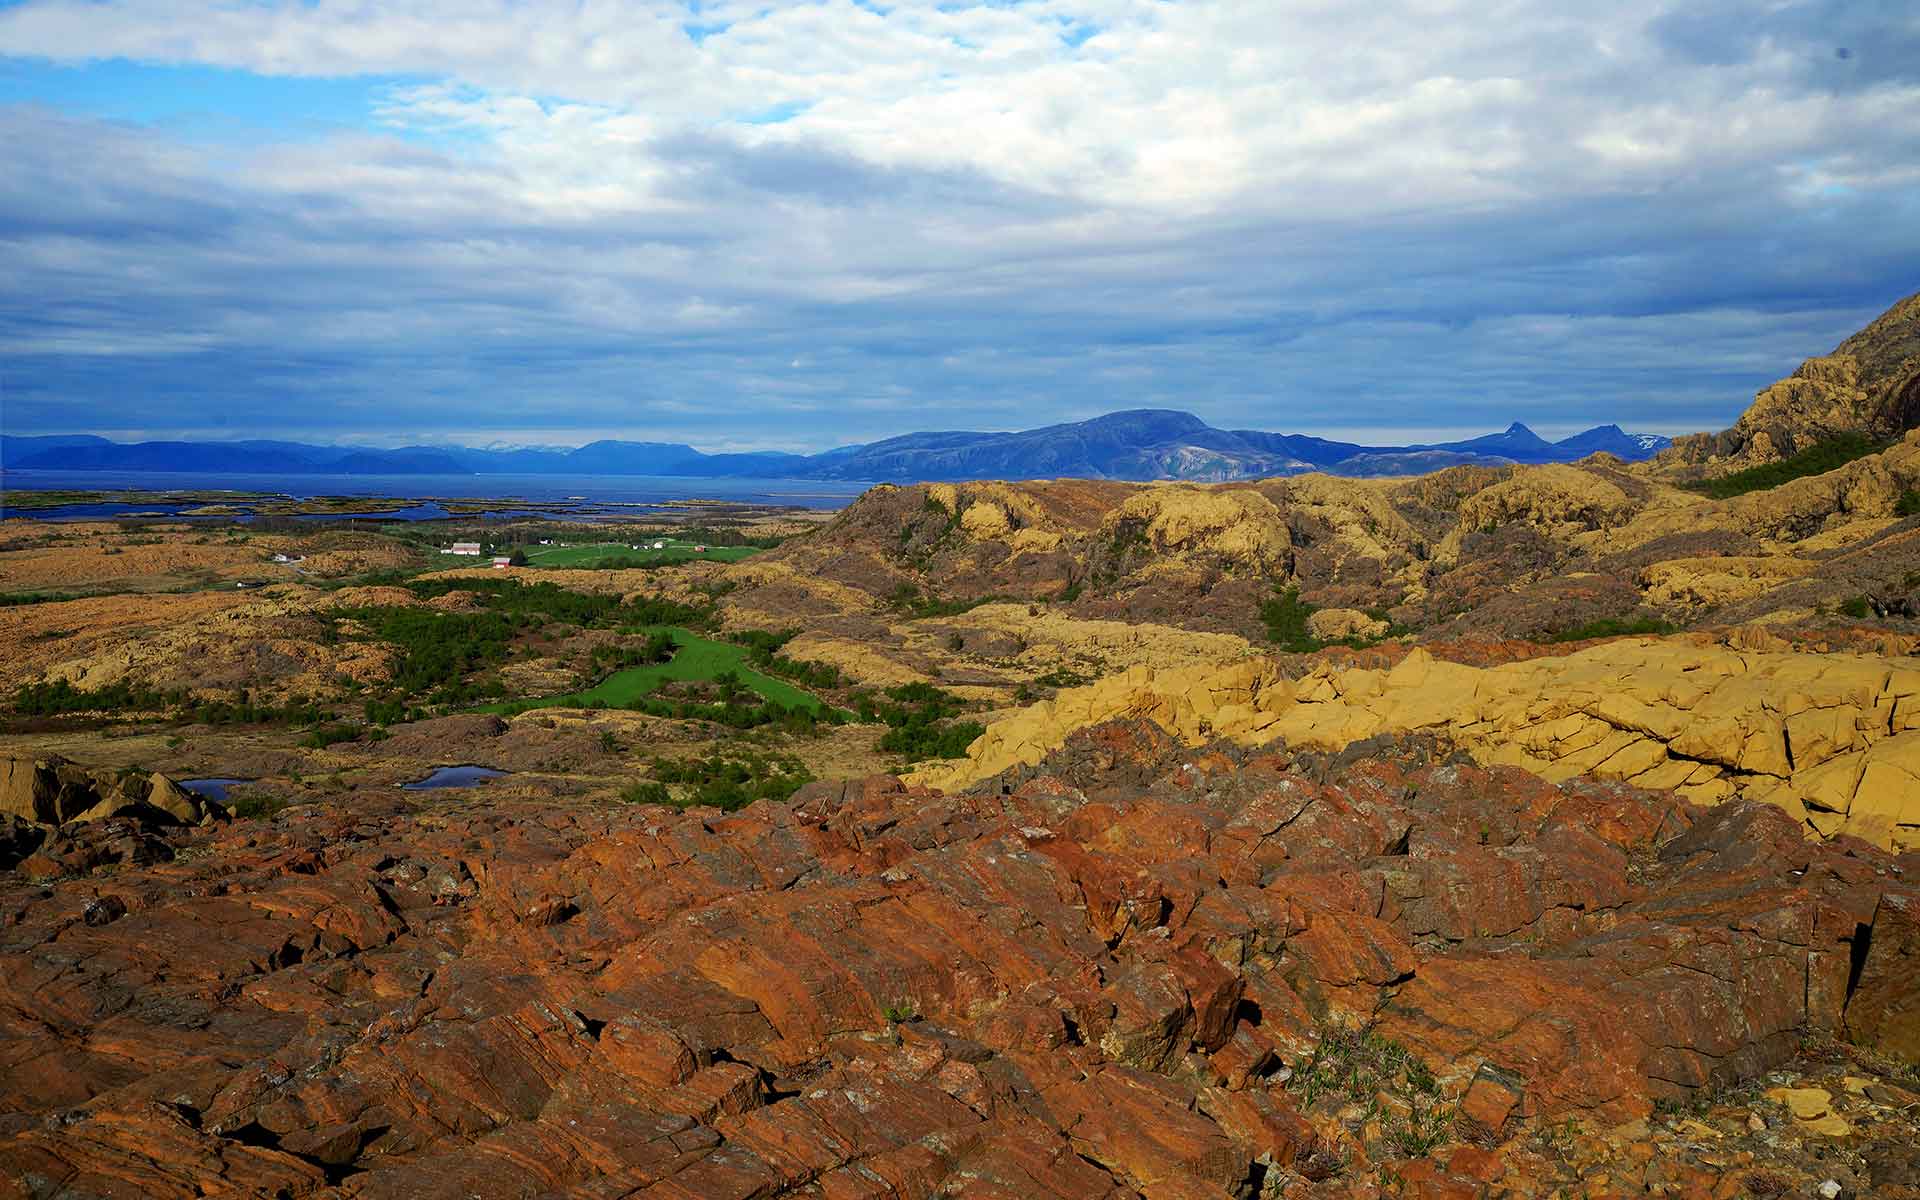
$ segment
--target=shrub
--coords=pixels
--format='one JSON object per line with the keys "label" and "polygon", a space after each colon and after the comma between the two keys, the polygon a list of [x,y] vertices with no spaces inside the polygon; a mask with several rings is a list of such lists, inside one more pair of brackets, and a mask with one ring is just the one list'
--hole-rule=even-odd
{"label": "shrub", "polygon": [[1308,622],[1316,608],[1300,599],[1297,585],[1290,585],[1282,589],[1276,589],[1276,595],[1261,606],[1260,615],[1267,628],[1269,640],[1290,652],[1307,653],[1321,648],[1321,643],[1311,635]]}
{"label": "shrub", "polygon": [[[548,582],[525,585],[510,579],[437,579],[414,581],[406,586],[424,600],[463,590],[482,598],[485,608],[477,612],[442,612],[431,609],[384,606],[343,610],[338,615],[358,620],[378,639],[398,647],[402,652],[391,676],[395,692],[403,696],[428,695],[435,703],[453,703],[504,695],[504,687],[497,679],[469,684],[465,679],[477,670],[504,662],[514,639],[554,624],[601,629],[665,625],[710,626],[714,610],[656,598],[630,600],[568,591]],[[670,659],[675,646],[670,635],[655,632],[642,645],[623,648],[605,647],[595,650],[596,664],[633,665]]]}
{"label": "shrub", "polygon": [[93,689],[75,689],[68,680],[59,679],[46,683],[22,685],[15,693],[12,707],[23,715],[46,716],[83,712],[148,712],[165,710],[184,700],[184,693],[149,689],[123,681]]}
{"label": "shrub", "polygon": [[620,792],[620,798],[623,802],[633,804],[646,804],[669,805],[673,803],[671,795],[664,785],[655,781],[640,781],[629,785]]}
{"label": "shrub", "polygon": [[904,755],[911,760],[964,757],[968,745],[985,730],[978,722],[951,721],[965,706],[959,698],[921,681],[887,690],[879,699],[864,692],[853,697],[860,721],[885,723],[889,729],[879,742],[879,749]]}
{"label": "shrub", "polygon": [[[1403,1046],[1369,1029],[1329,1028],[1310,1055],[1296,1070],[1288,1089],[1298,1091],[1304,1108],[1310,1108],[1324,1094],[1366,1106],[1370,1116],[1385,1116],[1382,1125],[1390,1143],[1404,1155],[1421,1158],[1449,1140],[1455,1111],[1441,1100],[1439,1082],[1429,1067]],[[1406,1110],[1406,1116],[1380,1112],[1381,1096],[1395,1098]]]}
{"label": "shrub", "polygon": [[666,794],[665,784],[679,785],[688,790],[684,799],[651,800],[646,802],[712,806],[730,812],[762,799],[785,800],[814,777],[799,759],[791,756],[717,752],[707,757],[678,760],[655,760],[653,764],[654,786]]}
{"label": "shrub", "polygon": [[1902,492],[1896,504],[1895,511],[1896,515],[1902,517],[1920,515],[1920,488],[1908,488]]}
{"label": "shrub", "polygon": [[1677,631],[1677,627],[1662,619],[1650,617],[1609,617],[1598,619],[1548,636],[1545,640],[1558,643],[1622,636],[1663,635]]}
{"label": "shrub", "polygon": [[956,616],[986,604],[1004,600],[1002,596],[990,595],[967,598],[943,599],[930,594],[922,595],[917,586],[903,582],[897,586],[887,599],[887,606],[911,619]]}
{"label": "shrub", "polygon": [[258,819],[273,816],[293,802],[278,794],[249,792],[232,800],[225,808],[228,813],[236,819]]}
{"label": "shrub", "polygon": [[13,593],[0,595],[0,607],[55,603],[81,598],[75,595],[59,593]]}
{"label": "shrub", "polygon": [[1868,618],[1871,614],[1871,605],[1869,599],[1864,595],[1856,595],[1839,603],[1837,609],[1840,614],[1857,620]]}
{"label": "shrub", "polygon": [[358,727],[344,724],[321,725],[310,731],[300,744],[305,747],[319,749],[338,743],[358,740],[364,731]]}
{"label": "shrub", "polygon": [[1798,478],[1826,473],[1854,461],[1885,449],[1891,442],[1874,440],[1858,433],[1847,433],[1813,445],[1779,461],[1750,468],[1715,479],[1697,481],[1684,485],[1688,489],[1715,499],[1725,499],[1757,491],[1774,488]]}

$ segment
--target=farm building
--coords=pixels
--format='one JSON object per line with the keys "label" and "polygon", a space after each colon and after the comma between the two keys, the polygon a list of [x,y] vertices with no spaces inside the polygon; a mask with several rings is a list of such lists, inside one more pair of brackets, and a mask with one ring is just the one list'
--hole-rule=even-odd
{"label": "farm building", "polygon": [[510,557],[506,556],[497,556],[492,559],[492,567],[495,569],[504,569],[508,568],[512,565]]}
{"label": "farm building", "polygon": [[455,542],[448,553],[456,555],[480,556],[482,552],[481,544],[477,542]]}

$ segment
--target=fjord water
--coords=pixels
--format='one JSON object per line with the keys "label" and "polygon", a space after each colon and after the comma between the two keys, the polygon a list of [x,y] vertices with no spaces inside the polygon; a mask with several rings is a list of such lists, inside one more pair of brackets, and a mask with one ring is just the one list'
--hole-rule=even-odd
{"label": "fjord water", "polygon": [[[10,470],[0,472],[0,487],[23,490],[258,492],[305,498],[320,496],[519,500],[535,507],[581,497],[601,505],[654,506],[693,499],[739,503],[829,509],[843,508],[870,485],[860,481],[654,476],[575,475],[340,475],[214,474],[179,472]],[[105,516],[128,511],[164,511],[171,506],[147,504],[124,505],[107,499],[96,504],[34,511],[35,516]],[[435,519],[448,514],[425,504],[413,512],[379,514],[388,519]]]}

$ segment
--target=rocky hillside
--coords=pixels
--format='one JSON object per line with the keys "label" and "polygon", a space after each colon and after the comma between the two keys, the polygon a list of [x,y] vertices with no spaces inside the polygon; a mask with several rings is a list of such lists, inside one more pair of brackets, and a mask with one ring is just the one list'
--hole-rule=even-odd
{"label": "rocky hillside", "polygon": [[1571,465],[1452,469],[1412,479],[1350,480],[1317,475],[1216,486],[1090,482],[940,484],[875,488],[823,529],[757,560],[737,575],[742,587],[728,602],[752,621],[809,613],[936,614],[989,596],[1050,605],[1076,618],[1132,621],[1267,640],[1264,612],[1281,589],[1294,588],[1301,604],[1332,612],[1333,629],[1369,636],[1388,630],[1429,642],[1463,637],[1549,639],[1607,625],[1696,627],[1764,620],[1804,622],[1846,612],[1910,631],[1920,610],[1920,518],[1906,498],[1920,488],[1920,434],[1830,472],[1720,501],[1678,487],[1659,471],[1599,456]]}
{"label": "rocky hillside", "polygon": [[1842,435],[1855,434],[1874,440],[1888,440],[1920,425],[1920,295],[1901,300],[1864,329],[1845,340],[1829,355],[1807,359],[1793,375],[1764,389],[1733,427],[1718,434],[1699,434],[1677,440],[1658,460],[1664,467],[1705,467],[1707,474],[1721,474],[1774,461]]}
{"label": "rocky hillside", "polygon": [[1346,479],[1317,474],[1217,485],[1052,482],[938,484],[875,488],[828,526],[763,560],[785,566],[789,602],[817,587],[816,609],[886,603],[909,592],[952,604],[991,596],[1061,605],[1073,616],[1152,623],[1261,638],[1275,588],[1293,587],[1307,606],[1342,611],[1335,624],[1360,632],[1391,626],[1426,641],[1479,637],[1550,639],[1601,623],[1685,626],[1804,620],[1837,611],[1909,623],[1920,614],[1920,442],[1911,436],[1817,474],[1781,476],[1720,500],[1682,484],[1773,459],[1841,433],[1891,439],[1920,421],[1920,295],[1902,302],[1839,349],[1764,392],[1730,432],[1693,439],[1650,463],[1632,464],[1600,452],[1575,463],[1450,468],[1411,478]]}
{"label": "rocky hillside", "polygon": [[1851,1195],[1911,1196],[1916,1008],[1920,860],[1807,843],[1777,807],[1733,802],[1705,811],[1665,794],[1434,760],[1416,743],[1340,759],[1188,752],[1144,725],[1093,730],[1022,781],[958,796],[905,788],[887,778],[813,788],[739,813],[490,802],[416,813],[395,801],[289,809],[276,820],[197,830],[97,830],[124,854],[0,878],[7,967],[0,984],[0,1182],[19,1195],[490,1198],[1016,1197],[1193,1198],[1565,1195],[1599,1177],[1670,1195],[1807,1195],[1839,1176]]}

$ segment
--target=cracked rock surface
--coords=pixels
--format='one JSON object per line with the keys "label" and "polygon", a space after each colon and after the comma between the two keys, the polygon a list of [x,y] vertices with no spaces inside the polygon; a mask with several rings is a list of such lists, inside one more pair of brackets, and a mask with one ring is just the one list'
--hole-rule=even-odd
{"label": "cracked rock surface", "polygon": [[452,807],[291,808],[272,820],[159,831],[169,855],[42,880],[0,875],[0,1192],[31,1196],[764,1197],[1379,1195],[1410,1180],[1470,1180],[1464,1195],[1549,1193],[1526,1139],[1567,1120],[1615,1128],[1788,1066],[1810,1038],[1853,1038],[1867,1052],[1914,1059],[1916,861],[1849,838],[1813,844],[1777,806],[1734,801],[1703,810],[1669,794],[1577,778],[1560,785],[1405,743],[1292,759],[1216,747],[1190,752],[1152,725],[1121,722],[1080,733],[1046,764],[959,795],[909,788],[890,778],[824,785],[732,815],[651,807],[567,808],[491,800]]}

